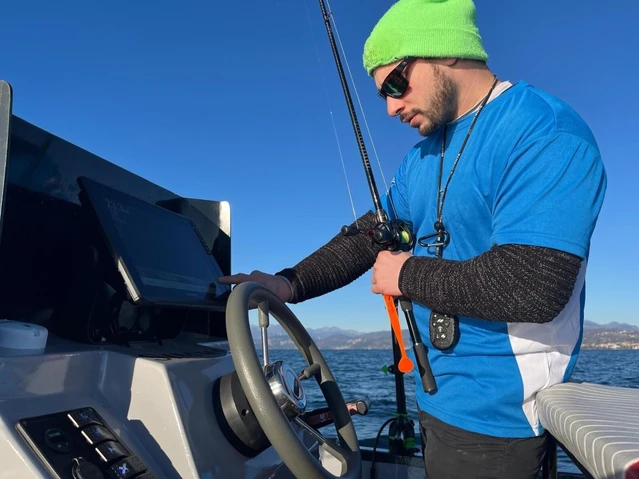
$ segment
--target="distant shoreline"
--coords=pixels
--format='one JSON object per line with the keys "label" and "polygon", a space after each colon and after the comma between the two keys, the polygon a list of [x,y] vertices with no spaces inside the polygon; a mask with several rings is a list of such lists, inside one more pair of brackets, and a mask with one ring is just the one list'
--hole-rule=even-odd
{"label": "distant shoreline", "polygon": [[[325,327],[316,329],[306,328],[310,335],[316,343],[317,347],[323,350],[392,350],[391,330],[365,333],[353,330],[348,330],[335,327]],[[586,321],[581,346],[581,350],[639,350],[639,327],[627,324],[614,322],[602,325],[594,322]],[[269,326],[269,348],[276,349],[292,349],[296,348],[292,340],[277,323]],[[252,325],[252,334],[256,345],[260,345],[261,337],[259,327]],[[403,331],[404,344],[407,349],[411,347],[409,331]]]}

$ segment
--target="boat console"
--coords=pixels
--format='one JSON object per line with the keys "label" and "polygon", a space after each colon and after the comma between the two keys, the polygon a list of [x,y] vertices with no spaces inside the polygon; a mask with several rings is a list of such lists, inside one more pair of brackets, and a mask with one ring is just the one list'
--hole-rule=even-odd
{"label": "boat console", "polygon": [[[0,422],[2,477],[80,479],[361,477],[361,457],[351,415],[367,411],[362,402],[348,406],[316,345],[290,309],[261,285],[245,283],[232,290],[216,279],[231,272],[230,208],[226,202],[182,197],[74,145],[12,114],[11,85],[0,81]],[[249,311],[255,303],[264,338],[272,317],[290,334],[309,367],[298,372],[282,361],[269,361],[268,342],[256,348],[249,321]],[[316,414],[307,409],[304,381],[317,381],[328,405]],[[319,426],[334,425],[336,440],[323,436]]]}

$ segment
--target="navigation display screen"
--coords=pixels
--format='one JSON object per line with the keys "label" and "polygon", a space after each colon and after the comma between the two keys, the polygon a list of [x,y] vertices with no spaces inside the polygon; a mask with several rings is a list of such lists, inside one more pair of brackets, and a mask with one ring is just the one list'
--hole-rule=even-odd
{"label": "navigation display screen", "polygon": [[123,277],[134,302],[156,304],[195,305],[223,303],[230,292],[230,286],[219,284],[216,279],[223,274],[213,255],[209,252],[194,223],[186,217],[108,187],[87,178],[79,178],[78,182],[84,195],[83,202],[92,209],[104,234],[109,248]]}

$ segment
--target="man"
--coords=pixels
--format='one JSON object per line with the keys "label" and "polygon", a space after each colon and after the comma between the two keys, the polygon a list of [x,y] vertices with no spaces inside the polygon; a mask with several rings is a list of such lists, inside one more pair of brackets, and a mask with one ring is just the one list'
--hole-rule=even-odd
{"label": "man", "polygon": [[[295,303],[322,295],[352,282],[373,267],[372,292],[411,298],[418,326],[429,350],[428,354],[438,391],[426,394],[416,374],[416,391],[428,478],[532,478],[539,471],[546,438],[536,412],[535,395],[539,390],[569,379],[580,347],[584,302],[584,280],[591,238],[606,190],[606,176],[595,139],[582,119],[568,105],[524,82],[499,81],[486,65],[487,56],[475,24],[475,7],[471,0],[400,0],[380,19],[364,46],[364,65],[386,103],[388,113],[418,130],[425,138],[406,155],[384,200],[386,212],[407,222],[417,240],[413,252],[384,252],[365,235],[338,236],[295,266],[272,275],[257,271],[223,278],[228,284],[254,280],[272,289],[283,301]],[[361,230],[376,223],[373,211],[356,221]]]}

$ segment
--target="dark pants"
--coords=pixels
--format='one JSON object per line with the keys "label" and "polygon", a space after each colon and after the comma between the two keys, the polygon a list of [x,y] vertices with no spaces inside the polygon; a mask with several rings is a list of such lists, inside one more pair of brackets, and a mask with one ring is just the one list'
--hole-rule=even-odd
{"label": "dark pants", "polygon": [[423,456],[428,479],[534,479],[540,468],[545,452],[546,434],[539,437],[521,439],[517,438],[511,439],[488,436],[466,431],[444,423],[420,410],[419,414]]}

